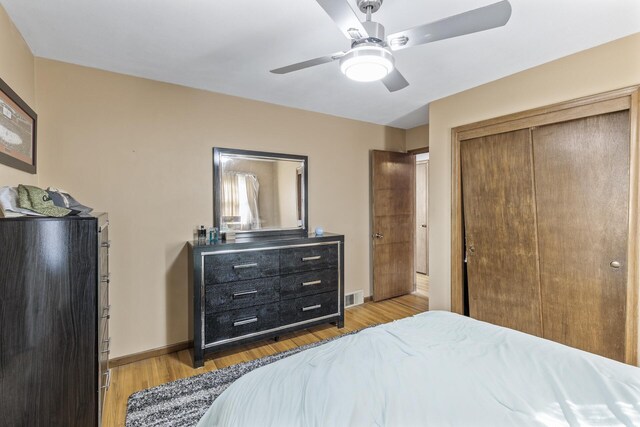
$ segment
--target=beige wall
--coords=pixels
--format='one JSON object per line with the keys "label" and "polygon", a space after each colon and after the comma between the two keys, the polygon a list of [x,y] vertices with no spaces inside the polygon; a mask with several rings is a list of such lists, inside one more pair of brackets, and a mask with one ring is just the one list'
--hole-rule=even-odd
{"label": "beige wall", "polygon": [[[0,78],[6,82],[31,108],[37,111],[34,84],[34,58],[28,46],[2,7],[0,5]],[[0,186],[23,184],[37,184],[37,176],[0,164]]]}
{"label": "beige wall", "polygon": [[413,150],[415,149],[429,147],[429,126],[428,124],[409,129],[406,132],[406,150]]}
{"label": "beige wall", "polygon": [[113,353],[115,357],[188,340],[188,294],[186,241],[191,239],[193,226],[212,223],[212,146],[309,155],[309,215],[311,228],[321,224],[326,230],[346,234],[346,291],[363,289],[366,296],[370,294],[369,261],[369,149],[404,150],[405,131],[186,88],[38,58],[36,62],[36,87],[39,103],[41,145],[40,186],[59,186],[73,193],[80,201],[110,214],[112,247],[111,257],[112,281],[111,289]]}
{"label": "beige wall", "polygon": [[576,98],[599,93],[640,83],[640,33],[631,36],[551,62],[476,88],[433,102],[430,106],[430,167],[429,192],[430,196],[429,213],[431,227],[430,242],[430,308],[450,310],[451,228],[451,129],[457,126]]}
{"label": "beige wall", "polygon": [[299,224],[297,212],[298,203],[297,178],[297,170],[300,166],[300,162],[286,162],[282,161],[277,163],[277,195],[279,218],[279,223],[282,227],[289,228],[295,228]]}

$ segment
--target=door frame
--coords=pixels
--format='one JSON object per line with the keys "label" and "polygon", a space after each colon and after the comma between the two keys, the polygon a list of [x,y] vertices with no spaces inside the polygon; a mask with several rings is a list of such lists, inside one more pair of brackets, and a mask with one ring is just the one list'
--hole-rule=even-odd
{"label": "door frame", "polygon": [[[420,147],[415,149],[408,150],[407,153],[414,155],[429,153],[429,145],[424,147]],[[429,254],[429,233],[428,231],[426,244],[427,246],[427,254]],[[414,259],[417,252],[417,244],[414,244]],[[427,188],[427,206],[429,206],[429,193]],[[429,270],[429,263],[427,259],[427,273]],[[414,292],[417,288],[417,281],[414,285]],[[414,260],[414,270],[418,267]],[[427,178],[427,182],[429,182],[428,177]],[[429,217],[428,212],[427,213],[427,217]],[[417,162],[416,165],[417,168]],[[417,222],[417,216],[416,219]],[[417,240],[417,234],[416,237]]]}
{"label": "door frame", "polygon": [[640,140],[640,85],[621,89],[503,116],[457,127],[452,129],[452,162],[451,251],[451,311],[464,315],[464,235],[460,147],[461,141],[506,132],[578,119],[591,116],[626,110],[630,111],[630,172],[628,230],[629,228],[626,323],[625,334],[626,362],[633,365],[638,365],[638,298],[640,282],[640,250],[638,234],[640,230]]}

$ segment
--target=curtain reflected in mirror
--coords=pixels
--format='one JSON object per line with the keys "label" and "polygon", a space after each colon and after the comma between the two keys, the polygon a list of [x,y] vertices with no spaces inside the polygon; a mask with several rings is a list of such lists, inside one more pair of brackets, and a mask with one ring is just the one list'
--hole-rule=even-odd
{"label": "curtain reflected in mirror", "polygon": [[219,165],[220,219],[220,230],[232,229],[238,231],[258,231],[303,229],[305,220],[304,185],[305,162],[298,159],[276,158],[271,157],[221,153]]}
{"label": "curtain reflected in mirror", "polygon": [[221,192],[223,210],[222,217],[228,228],[239,230],[261,229],[259,207],[259,189],[260,185],[258,179],[255,175],[239,172],[228,171],[223,173]]}

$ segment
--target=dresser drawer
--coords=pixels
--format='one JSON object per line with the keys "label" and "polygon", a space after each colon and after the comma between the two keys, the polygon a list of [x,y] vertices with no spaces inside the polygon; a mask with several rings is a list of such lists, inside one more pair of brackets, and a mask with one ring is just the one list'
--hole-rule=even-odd
{"label": "dresser drawer", "polygon": [[279,255],[277,250],[265,250],[263,251],[253,251],[223,254],[208,255],[204,257],[204,273],[205,285],[261,278],[263,277],[276,276],[279,274]]}
{"label": "dresser drawer", "polygon": [[338,310],[338,292],[334,291],[290,300],[285,300],[281,302],[281,320],[283,324],[290,324],[332,314],[337,314]]}
{"label": "dresser drawer", "polygon": [[316,270],[330,268],[337,268],[338,262],[338,245],[324,245],[289,248],[280,250],[280,270],[281,274],[286,274],[304,271]]}
{"label": "dresser drawer", "polygon": [[280,291],[281,299],[289,299],[316,294],[338,290],[339,273],[337,269],[316,270],[303,273],[282,276],[280,282]]}
{"label": "dresser drawer", "polygon": [[212,285],[206,288],[206,313],[225,311],[275,302],[279,301],[280,277],[265,278],[247,281],[231,282]]}
{"label": "dresser drawer", "polygon": [[280,305],[277,303],[263,305],[228,311],[216,314],[211,314],[206,316],[205,337],[205,342],[210,343],[226,339],[233,338],[252,333],[274,328],[278,326]]}

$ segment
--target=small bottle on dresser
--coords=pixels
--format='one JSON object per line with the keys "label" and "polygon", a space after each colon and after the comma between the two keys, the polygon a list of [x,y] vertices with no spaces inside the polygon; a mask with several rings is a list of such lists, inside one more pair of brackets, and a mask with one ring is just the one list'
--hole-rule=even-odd
{"label": "small bottle on dresser", "polygon": [[205,244],[206,242],[207,231],[203,224],[198,229],[197,233],[198,243],[199,244]]}

